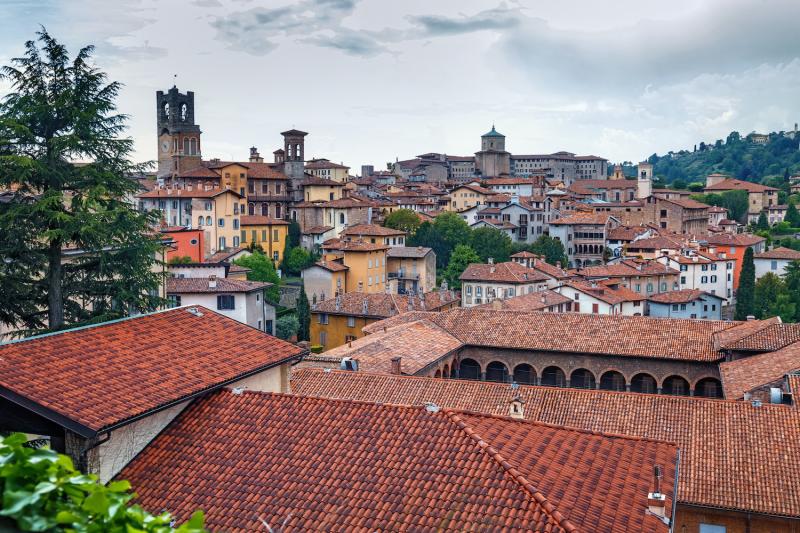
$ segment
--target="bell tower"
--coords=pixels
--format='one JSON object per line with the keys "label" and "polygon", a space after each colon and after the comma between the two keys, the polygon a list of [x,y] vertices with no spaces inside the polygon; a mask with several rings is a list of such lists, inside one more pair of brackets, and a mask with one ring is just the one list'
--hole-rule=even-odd
{"label": "bell tower", "polygon": [[201,165],[201,131],[199,125],[195,124],[194,94],[191,90],[184,94],[180,93],[177,87],[173,86],[168,92],[157,91],[157,110],[158,164],[157,177],[162,178],[169,178]]}
{"label": "bell tower", "polygon": [[303,197],[302,185],[301,183],[305,177],[304,138],[309,133],[294,129],[280,133],[284,138],[283,171],[286,176],[290,179],[290,183],[293,201],[302,201]]}

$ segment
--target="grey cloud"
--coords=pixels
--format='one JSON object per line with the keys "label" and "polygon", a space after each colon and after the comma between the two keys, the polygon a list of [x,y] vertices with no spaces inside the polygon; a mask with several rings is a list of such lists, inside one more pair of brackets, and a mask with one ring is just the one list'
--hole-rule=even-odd
{"label": "grey cloud", "polygon": [[337,49],[349,55],[367,57],[376,55],[387,51],[386,47],[374,39],[363,32],[337,32],[332,35],[322,35],[301,40],[304,42],[327,48]]}
{"label": "grey cloud", "polygon": [[218,0],[192,0],[191,4],[198,7],[222,7],[222,3]]}
{"label": "grey cloud", "polygon": [[428,15],[406,17],[410,22],[424,31],[426,37],[454,35],[486,30],[501,30],[513,28],[519,26],[521,14],[519,8],[511,8],[500,7],[484,11],[471,16],[463,15],[456,17],[432,16]]}

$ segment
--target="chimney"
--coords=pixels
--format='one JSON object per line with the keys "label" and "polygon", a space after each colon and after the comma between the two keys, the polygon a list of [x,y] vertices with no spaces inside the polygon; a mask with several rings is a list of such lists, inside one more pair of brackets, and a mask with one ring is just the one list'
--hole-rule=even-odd
{"label": "chimney", "polygon": [[753,321],[755,320],[755,316],[753,315],[747,315],[746,320],[749,321]]}
{"label": "chimney", "polygon": [[649,493],[648,494],[648,512],[661,519],[667,523],[669,520],[666,515],[666,496],[660,492],[660,483],[662,476],[661,466],[655,465],[654,468],[654,491]]}
{"label": "chimney", "polygon": [[367,315],[369,310],[368,301],[368,300],[366,297],[363,301],[362,306],[362,314]]}
{"label": "chimney", "polygon": [[403,359],[399,356],[398,356],[391,358],[391,374],[398,375],[402,374],[401,373],[401,359]]}
{"label": "chimney", "polygon": [[517,394],[509,403],[509,416],[516,419],[524,419],[524,405],[525,401]]}
{"label": "chimney", "polygon": [[208,288],[213,289],[217,287],[217,278],[215,274],[211,274],[208,279]]}
{"label": "chimney", "polygon": [[488,264],[494,264],[494,258],[490,257],[488,259]]}
{"label": "chimney", "polygon": [[561,268],[561,261],[556,261],[556,266],[557,268]]}
{"label": "chimney", "polygon": [[251,150],[250,151],[249,162],[258,163],[259,163],[263,162],[263,158],[260,155],[256,147],[254,146],[249,149]]}
{"label": "chimney", "polygon": [[493,299],[491,303],[492,309],[497,310],[501,310],[502,308],[502,300],[500,299]]}
{"label": "chimney", "polygon": [[407,308],[409,312],[410,312],[414,310],[413,296],[413,294],[410,294],[408,295]]}

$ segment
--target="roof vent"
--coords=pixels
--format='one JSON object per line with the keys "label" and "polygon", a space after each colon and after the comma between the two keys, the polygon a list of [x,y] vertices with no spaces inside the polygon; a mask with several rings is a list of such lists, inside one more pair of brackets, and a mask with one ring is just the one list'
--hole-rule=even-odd
{"label": "roof vent", "polygon": [[332,369],[330,368],[324,368],[323,371],[323,373],[331,373],[332,371]]}
{"label": "roof vent", "polygon": [[770,404],[779,404],[783,403],[783,392],[781,388],[775,387],[770,387]]}
{"label": "roof vent", "polygon": [[358,371],[358,360],[354,359],[350,357],[344,357],[340,363],[340,369],[350,371]]}
{"label": "roof vent", "polygon": [[244,389],[243,387],[235,387],[231,389],[231,392],[236,395],[240,395],[243,393]]}
{"label": "roof vent", "polygon": [[185,310],[188,312],[196,316],[201,317],[203,316],[203,313],[199,311],[200,310],[196,307],[190,307]]}
{"label": "roof vent", "polygon": [[217,286],[217,276],[214,274],[210,274],[208,280],[208,285],[209,289],[215,289]]}
{"label": "roof vent", "polygon": [[762,407],[762,403],[761,400],[753,400],[752,402],[752,406],[756,408],[758,408]]}
{"label": "roof vent", "polygon": [[432,402],[425,402],[424,406],[425,406],[426,411],[430,413],[436,413],[440,411],[440,407],[434,403]]}

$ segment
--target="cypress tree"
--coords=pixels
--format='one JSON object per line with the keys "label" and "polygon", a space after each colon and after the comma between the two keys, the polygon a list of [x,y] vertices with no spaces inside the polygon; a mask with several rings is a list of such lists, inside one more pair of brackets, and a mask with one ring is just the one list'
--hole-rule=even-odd
{"label": "cypress tree", "polygon": [[305,292],[304,285],[301,285],[300,292],[297,302],[297,315],[299,323],[298,336],[298,341],[310,341],[310,320],[311,318],[309,301]]}
{"label": "cypress tree", "polygon": [[737,301],[736,305],[735,316],[735,320],[746,320],[749,315],[753,315],[754,311],[755,275],[755,268],[752,248],[748,247],[745,251],[739,279],[739,284],[736,297]]}

